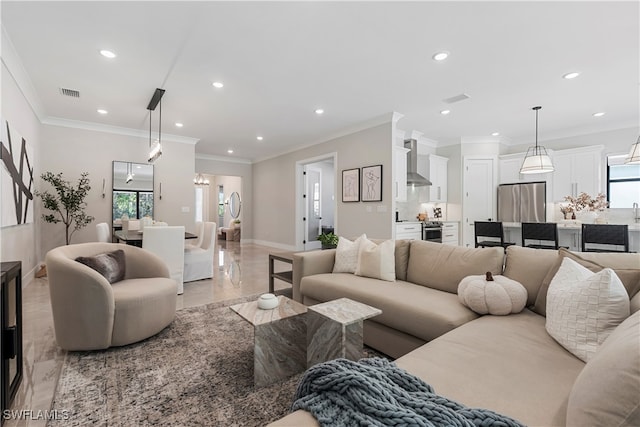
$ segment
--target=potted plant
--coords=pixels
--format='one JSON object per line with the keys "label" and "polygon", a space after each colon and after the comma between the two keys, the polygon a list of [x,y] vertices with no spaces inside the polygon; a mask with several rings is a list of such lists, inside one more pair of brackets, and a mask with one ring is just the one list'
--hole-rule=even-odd
{"label": "potted plant", "polygon": [[326,234],[322,234],[317,237],[317,241],[318,239],[320,241],[322,245],[322,249],[331,249],[336,248],[338,243],[339,237],[333,233],[328,233]]}
{"label": "potted plant", "polygon": [[75,186],[64,179],[62,173],[54,174],[51,172],[46,172],[40,176],[42,180],[49,183],[53,188],[55,192],[43,191],[36,191],[36,195],[42,198],[43,204],[45,209],[52,211],[52,213],[42,215],[44,221],[55,224],[62,222],[65,226],[66,244],[68,245],[74,232],[85,227],[95,219],[93,216],[87,215],[85,211],[86,207],[85,199],[91,187],[87,172],[83,172],[78,182]]}

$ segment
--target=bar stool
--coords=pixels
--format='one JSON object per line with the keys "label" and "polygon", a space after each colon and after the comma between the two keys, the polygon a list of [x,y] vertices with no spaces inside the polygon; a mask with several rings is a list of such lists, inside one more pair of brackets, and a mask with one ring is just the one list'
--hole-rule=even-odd
{"label": "bar stool", "polygon": [[[504,231],[502,222],[487,222],[477,221],[474,222],[475,236],[475,247],[501,247],[505,248],[511,245],[515,245],[515,243],[507,242],[504,241]],[[478,240],[483,237],[491,238],[499,240]]]}
{"label": "bar stool", "polygon": [[[556,223],[536,223],[524,222],[521,224],[522,238],[522,246],[525,247],[540,249],[558,249],[558,232]],[[534,240],[538,242],[537,244],[526,244],[526,240]],[[547,244],[543,244],[542,242],[548,242]]]}
{"label": "bar stool", "polygon": [[[629,240],[628,225],[596,224],[582,224],[582,252],[629,252]],[[613,248],[593,247],[587,248],[587,244],[618,246],[618,248]]]}

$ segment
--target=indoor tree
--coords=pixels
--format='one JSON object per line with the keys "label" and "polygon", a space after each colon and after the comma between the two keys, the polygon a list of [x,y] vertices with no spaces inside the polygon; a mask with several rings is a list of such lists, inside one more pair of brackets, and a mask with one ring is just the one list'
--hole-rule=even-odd
{"label": "indoor tree", "polygon": [[52,213],[42,215],[42,218],[47,222],[56,224],[61,222],[64,223],[66,232],[66,244],[68,245],[74,232],[85,227],[95,219],[93,216],[87,215],[85,211],[86,207],[85,199],[90,189],[90,181],[88,177],[88,172],[83,172],[76,185],[72,185],[69,181],[65,180],[62,173],[54,174],[51,172],[46,172],[41,175],[41,179],[52,186],[55,192],[43,191],[44,192],[37,191],[36,195],[42,198],[43,204],[45,209],[52,211]]}

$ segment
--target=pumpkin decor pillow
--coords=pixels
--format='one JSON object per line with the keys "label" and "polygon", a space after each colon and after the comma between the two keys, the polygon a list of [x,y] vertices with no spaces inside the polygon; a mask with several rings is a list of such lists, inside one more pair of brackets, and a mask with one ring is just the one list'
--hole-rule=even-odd
{"label": "pumpkin decor pillow", "polygon": [[525,287],[518,282],[501,275],[493,276],[491,272],[488,272],[484,275],[476,275],[468,276],[462,279],[458,286],[458,296],[462,304],[479,314],[506,315],[522,311],[525,307],[528,295]]}

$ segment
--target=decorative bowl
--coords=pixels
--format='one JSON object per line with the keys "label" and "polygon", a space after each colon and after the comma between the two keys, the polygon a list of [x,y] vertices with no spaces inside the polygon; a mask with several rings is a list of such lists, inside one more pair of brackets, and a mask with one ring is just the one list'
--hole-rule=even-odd
{"label": "decorative bowl", "polygon": [[258,308],[265,310],[273,309],[277,307],[279,303],[278,299],[274,294],[270,293],[266,293],[266,294],[261,295],[258,300]]}

